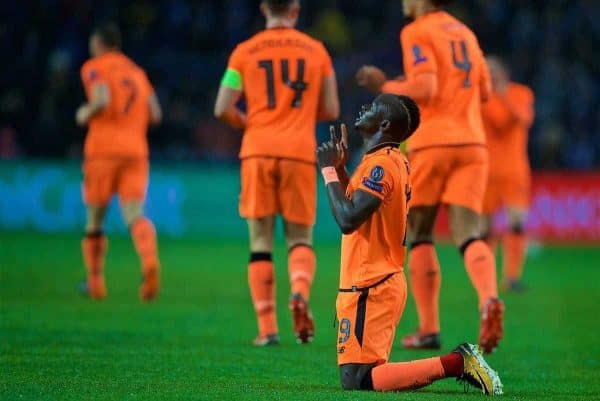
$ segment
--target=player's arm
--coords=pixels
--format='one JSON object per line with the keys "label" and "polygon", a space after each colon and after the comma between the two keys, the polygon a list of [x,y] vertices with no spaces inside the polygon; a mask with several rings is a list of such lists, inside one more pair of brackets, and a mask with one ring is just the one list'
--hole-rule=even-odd
{"label": "player's arm", "polygon": [[150,113],[150,122],[154,125],[159,125],[162,120],[162,109],[155,93],[151,93],[153,94],[149,97],[148,102]]}
{"label": "player's arm", "polygon": [[87,125],[90,119],[103,110],[108,104],[110,100],[110,92],[107,84],[102,82],[98,82],[93,84],[90,90],[90,95],[89,100],[78,108],[75,118],[78,125],[83,126]]}
{"label": "player's arm", "polygon": [[318,121],[330,121],[335,120],[339,117],[340,109],[337,81],[334,73],[332,75],[324,77],[321,87],[319,102],[318,117]]}
{"label": "player's arm", "polygon": [[322,63],[321,67],[321,71],[323,78],[321,85],[320,92],[317,117],[319,121],[330,121],[338,119],[340,112],[340,105],[338,93],[338,87],[336,77],[331,58],[324,46],[321,46]]}
{"label": "player's arm", "polygon": [[534,111],[534,105],[533,94],[528,90],[524,92],[510,98],[504,95],[503,99],[506,106],[515,120],[519,123],[529,128],[533,124],[535,112]]}
{"label": "player's arm", "polygon": [[221,84],[218,93],[214,108],[214,117],[236,129],[245,129],[246,123],[246,115],[236,106],[241,97],[242,93],[241,89],[232,88],[227,82]]}
{"label": "player's arm", "polygon": [[420,103],[426,103],[437,94],[438,87],[437,74],[437,66],[433,51],[426,36],[413,28],[405,28],[401,34],[401,39],[406,77],[399,77],[389,80],[382,71],[375,67],[371,66],[362,67],[357,74],[357,80],[359,84],[374,92],[390,93],[408,96]]}
{"label": "player's arm", "polygon": [[342,233],[348,234],[354,231],[364,223],[380,206],[382,202],[382,198],[363,190],[359,189],[353,193],[352,198],[346,197],[345,190],[337,173],[336,166],[340,164],[339,142],[335,138],[321,145],[317,151],[317,159],[325,180],[330,207],[337,223]]}

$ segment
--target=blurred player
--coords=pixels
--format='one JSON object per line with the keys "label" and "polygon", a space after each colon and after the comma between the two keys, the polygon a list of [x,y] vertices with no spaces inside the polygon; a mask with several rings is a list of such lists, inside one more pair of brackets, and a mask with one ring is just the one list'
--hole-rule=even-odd
{"label": "blurred player", "polygon": [[488,159],[481,116],[481,101],[489,96],[490,88],[489,74],[478,41],[470,29],[440,8],[447,0],[404,0],[404,14],[414,20],[401,31],[401,41],[406,79],[386,81],[384,72],[372,66],[363,67],[357,74],[358,83],[372,90],[410,96],[421,105],[423,123],[407,144],[413,175],[413,205],[409,217],[411,252],[409,260],[410,279],[419,318],[418,332],[403,339],[403,345],[408,348],[430,348],[437,349],[441,347],[438,303],[441,280],[439,264],[433,243],[433,230],[440,204],[448,205],[452,239],[461,252],[470,279],[478,294],[481,321],[479,342],[484,353],[493,351],[502,337],[504,305],[498,298],[494,255],[482,238],[480,218],[488,171]]}
{"label": "blurred player", "polygon": [[82,66],[81,75],[88,101],[77,109],[76,120],[79,125],[89,127],[84,146],[83,183],[83,193],[87,211],[86,233],[82,243],[83,258],[87,269],[87,279],[86,292],[94,299],[104,298],[107,293],[103,272],[107,241],[103,231],[103,222],[107,207],[113,195],[118,194],[124,220],[128,227],[141,262],[143,279],[140,289],[140,297],[147,302],[157,296],[159,288],[159,262],[155,229],[152,222],[142,214],[148,181],[149,167],[146,135],[149,122],[158,124],[161,119],[161,109],[154,91],[143,70],[120,51],[120,32],[114,24],[108,24],[95,30],[90,37],[89,45],[92,58]]}
{"label": "blurred player", "polygon": [[[248,269],[249,286],[258,321],[259,332],[254,345],[271,345],[279,342],[274,299],[275,280],[272,258],[272,247],[275,218],[279,213],[283,217],[285,234],[289,251],[288,262],[291,290],[289,306],[293,315],[294,331],[299,343],[310,342],[314,334],[314,325],[308,303],[317,262],[312,246],[312,228],[315,219],[316,205],[315,132],[317,119],[334,120],[340,114],[335,75],[330,57],[322,44],[294,28],[299,14],[300,6],[298,0],[264,0],[259,7],[266,18],[266,29],[237,46],[230,57],[227,69],[222,80],[215,106],[215,116],[233,127],[245,130],[240,154],[241,162],[241,191],[239,208],[241,216],[247,219],[250,239],[250,259]],[[235,106],[243,94],[247,105],[247,116]]]}
{"label": "blurred player", "polygon": [[502,236],[503,258],[503,285],[506,290],[522,291],[524,288],[520,281],[526,252],[526,237],[524,231],[525,218],[529,204],[531,175],[527,151],[528,131],[534,120],[534,93],[527,87],[510,81],[508,70],[502,61],[495,57],[491,57],[487,60],[492,80],[494,93],[482,109],[484,126],[486,131],[490,162],[490,169],[483,209],[485,216],[484,229],[494,251],[496,241],[492,237],[492,216],[502,208],[506,206],[509,222],[509,232]]}
{"label": "blurred player", "polygon": [[325,182],[331,210],[342,232],[340,284],[336,305],[339,333],[337,350],[341,384],[345,390],[370,390],[387,391],[410,390],[428,385],[437,380],[449,377],[456,377],[477,387],[487,394],[502,394],[502,385],[498,376],[487,364],[475,346],[463,343],[448,355],[400,363],[388,363],[395,332],[405,306],[407,289],[403,268],[406,254],[406,233],[408,205],[411,195],[408,162],[399,149],[399,144],[411,135],[419,125],[419,108],[410,98],[385,94],[377,97],[371,105],[364,107],[354,125],[363,137],[367,152],[350,179],[345,168],[347,140],[346,127],[342,125],[342,141],[337,140],[333,127],[330,141],[318,148],[317,157]]}

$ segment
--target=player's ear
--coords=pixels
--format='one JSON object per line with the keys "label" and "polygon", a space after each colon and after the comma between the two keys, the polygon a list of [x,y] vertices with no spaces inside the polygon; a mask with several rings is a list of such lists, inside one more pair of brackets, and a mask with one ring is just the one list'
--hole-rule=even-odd
{"label": "player's ear", "polygon": [[266,19],[269,15],[269,9],[267,5],[264,1],[261,1],[260,5],[259,7],[261,12]]}
{"label": "player's ear", "polygon": [[390,129],[391,123],[388,119],[384,119],[380,124],[380,128],[382,132],[385,132]]}

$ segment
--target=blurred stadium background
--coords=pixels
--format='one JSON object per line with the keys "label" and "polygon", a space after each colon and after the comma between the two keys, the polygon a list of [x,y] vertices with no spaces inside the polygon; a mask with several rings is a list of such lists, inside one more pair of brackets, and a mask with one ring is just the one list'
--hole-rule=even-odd
{"label": "blurred stadium background", "polygon": [[[314,306],[321,333],[306,356],[290,355],[289,345],[271,354],[277,365],[247,344],[255,329],[245,282],[246,225],[236,214],[239,184],[237,158],[241,135],[212,118],[212,106],[229,53],[237,43],[264,27],[257,1],[241,0],[160,1],[24,0],[3,3],[0,9],[0,49],[6,60],[0,65],[0,340],[1,399],[92,399],[143,399],[160,398],[267,399],[263,391],[275,391],[273,399],[292,399],[308,387],[316,399],[336,399],[327,389],[337,388],[330,322],[336,289],[338,233],[321,192],[316,233],[320,269],[314,294],[321,294]],[[507,390],[518,399],[546,399],[547,382],[561,381],[553,399],[592,399],[600,392],[598,326],[591,317],[596,312],[600,231],[600,3],[593,0],[466,0],[454,3],[450,10],[474,29],[485,52],[500,54],[509,62],[515,80],[530,85],[536,93],[536,118],[528,148],[534,172],[534,197],[528,225],[533,237],[552,246],[531,248],[538,255],[527,264],[525,279],[533,284],[533,298],[510,298],[507,331],[531,334],[508,337],[503,353],[491,361],[508,375]],[[152,173],[147,208],[161,236],[165,289],[155,309],[140,309],[135,294],[138,274],[133,251],[126,236],[111,236],[107,275],[111,296],[100,306],[78,300],[74,285],[84,274],[78,247],[85,219],[80,190],[80,165],[84,130],[74,126],[74,111],[84,98],[78,71],[87,56],[87,36],[97,22],[117,20],[124,34],[124,51],[148,71],[166,114],[162,125],[150,130]],[[355,84],[354,73],[365,62],[381,66],[390,76],[402,72],[398,34],[403,24],[401,0],[361,1],[325,0],[304,2],[299,26],[324,42],[333,55],[340,88],[343,121],[352,121],[357,108],[372,98]],[[442,303],[446,311],[465,311],[464,302],[474,303],[454,249],[441,248],[442,265],[448,265]],[[475,331],[474,322],[458,327],[450,314],[445,316],[447,346],[462,339],[465,330]],[[459,393],[452,383],[436,386],[422,398],[409,393],[404,399],[439,399],[438,391]],[[126,232],[117,209],[110,208],[107,232]],[[417,324],[411,304],[400,329],[401,334]],[[282,272],[285,250],[279,247],[275,256]],[[563,358],[557,374],[550,359],[558,354]],[[287,285],[282,279],[278,294],[285,300]],[[240,352],[253,365],[240,368]],[[327,136],[327,126],[319,126],[318,136]],[[286,317],[285,302],[279,303],[279,314]],[[208,393],[198,394],[196,388],[209,385]],[[534,320],[516,320],[517,311]],[[532,350],[539,359],[523,360]],[[359,151],[360,140],[355,137],[352,146]],[[383,399],[371,394],[364,399]],[[291,324],[283,317],[281,327]]]}
{"label": "blurred stadium background", "polygon": [[[32,229],[46,231],[79,230],[83,215],[79,199],[79,163],[85,131],[74,126],[74,111],[84,98],[78,70],[88,56],[87,37],[94,24],[108,20],[118,21],[124,33],[124,50],[147,70],[165,110],[164,124],[150,131],[151,156],[154,162],[148,209],[163,234],[212,233],[227,235],[244,228],[236,214],[237,188],[237,156],[241,135],[212,118],[212,104],[230,50],[263,26],[263,18],[257,10],[258,1],[238,0],[216,1],[92,1],[41,1],[10,2],[2,6],[3,21],[0,26],[0,48],[10,62],[2,64],[0,79],[0,229]],[[451,10],[475,30],[485,51],[502,55],[509,63],[515,80],[528,84],[535,90],[537,119],[531,133],[529,152],[533,168],[538,172],[550,170],[559,174],[537,176],[531,223],[540,237],[600,239],[600,181],[594,173],[600,165],[600,59],[596,48],[600,40],[600,8],[596,1],[466,1],[456,2]],[[357,87],[353,78],[358,67],[366,63],[380,64],[389,75],[402,72],[398,33],[403,23],[401,1],[359,2],[328,0],[304,3],[299,26],[324,41],[332,53],[340,87],[343,121],[351,121],[358,107],[371,99],[369,94]],[[209,186],[223,191],[222,212],[228,224],[213,223],[210,217],[187,218],[212,207],[198,184],[211,181],[220,183]],[[108,227],[119,227],[116,211]],[[326,136],[326,127],[320,127],[319,133]],[[326,224],[323,231],[331,233],[331,226]]]}

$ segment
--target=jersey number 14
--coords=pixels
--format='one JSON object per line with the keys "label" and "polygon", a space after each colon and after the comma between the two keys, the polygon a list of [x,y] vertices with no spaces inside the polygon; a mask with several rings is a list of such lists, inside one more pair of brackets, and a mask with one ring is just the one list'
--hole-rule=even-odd
{"label": "jersey number 14", "polygon": [[[289,76],[289,59],[283,59],[280,61],[281,73],[281,79],[285,85],[294,91],[294,97],[290,106],[294,108],[299,108],[302,103],[302,98],[303,92],[308,88],[308,83],[304,81],[305,63],[305,59],[297,59],[297,77],[293,82]],[[259,68],[264,68],[266,76],[268,106],[271,110],[276,107],[275,85],[274,78],[273,60],[260,60],[258,63]]]}

